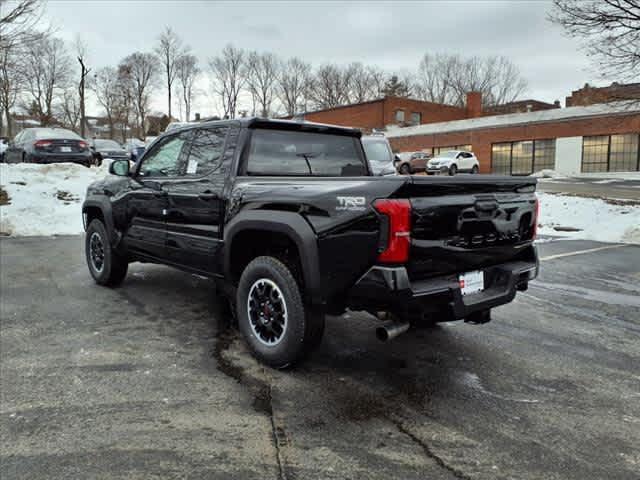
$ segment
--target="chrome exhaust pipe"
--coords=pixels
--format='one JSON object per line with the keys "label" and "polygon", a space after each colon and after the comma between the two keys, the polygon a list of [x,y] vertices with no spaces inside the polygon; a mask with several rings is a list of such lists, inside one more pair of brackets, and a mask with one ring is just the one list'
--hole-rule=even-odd
{"label": "chrome exhaust pipe", "polygon": [[380,341],[385,342],[389,341],[395,338],[401,334],[407,331],[410,327],[410,322],[405,322],[391,321],[393,322],[388,322],[381,326],[376,329],[376,336]]}

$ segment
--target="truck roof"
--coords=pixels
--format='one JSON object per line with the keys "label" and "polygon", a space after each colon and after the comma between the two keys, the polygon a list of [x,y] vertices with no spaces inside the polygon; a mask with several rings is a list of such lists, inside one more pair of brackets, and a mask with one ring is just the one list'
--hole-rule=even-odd
{"label": "truck roof", "polygon": [[192,122],[187,125],[176,128],[173,130],[180,130],[205,126],[230,125],[236,125],[248,128],[260,128],[284,130],[314,132],[345,136],[350,136],[360,138],[362,134],[360,130],[353,128],[339,126],[305,121],[298,121],[274,119],[255,117],[248,117],[229,120],[206,120],[198,122]]}

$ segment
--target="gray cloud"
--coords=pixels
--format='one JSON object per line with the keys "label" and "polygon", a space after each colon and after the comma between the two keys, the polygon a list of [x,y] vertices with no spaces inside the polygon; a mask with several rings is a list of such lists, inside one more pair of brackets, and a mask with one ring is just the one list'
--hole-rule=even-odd
{"label": "gray cloud", "polygon": [[[425,52],[446,52],[464,55],[506,55],[516,62],[529,82],[526,96],[548,101],[561,98],[586,82],[597,83],[598,78],[576,41],[564,37],[559,29],[546,21],[549,1],[521,1],[337,2],[301,2],[125,1],[101,1],[85,2],[50,0],[46,14],[65,39],[72,39],[79,33],[89,45],[93,64],[98,67],[115,63],[134,50],[151,50],[161,29],[166,25],[172,26],[193,49],[203,63],[230,42],[243,48],[274,52],[284,57],[299,56],[313,63],[362,61],[397,71],[414,70]],[[208,101],[201,100],[201,110],[212,109]],[[164,101],[160,97],[156,103],[160,109]]]}

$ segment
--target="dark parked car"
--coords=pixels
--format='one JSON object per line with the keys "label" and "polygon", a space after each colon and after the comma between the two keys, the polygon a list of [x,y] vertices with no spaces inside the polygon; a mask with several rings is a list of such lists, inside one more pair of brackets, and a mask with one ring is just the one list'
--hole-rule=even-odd
{"label": "dark parked car", "polygon": [[416,324],[463,319],[476,325],[490,321],[490,308],[510,302],[538,274],[538,259],[534,242],[537,220],[536,178],[465,175],[453,177],[399,176],[372,177],[357,130],[309,123],[258,119],[242,119],[230,121],[205,122],[167,132],[152,144],[133,170],[128,160],[110,163],[110,176],[89,186],[82,210],[86,231],[85,253],[89,271],[98,284],[112,286],[123,282],[130,262],[140,261],[165,264],[214,279],[236,313],[237,325],[257,358],[274,367],[290,366],[320,344],[326,314],[339,315],[347,309],[387,313],[393,321],[378,326],[378,337],[386,341]]}
{"label": "dark parked car", "polygon": [[18,133],[5,152],[5,162],[10,163],[18,163],[23,162],[44,164],[66,162],[78,163],[88,167],[92,164],[93,160],[92,154],[88,143],[72,131],[59,128],[27,128]]}
{"label": "dark parked car", "polygon": [[120,144],[113,140],[107,139],[93,139],[90,144],[95,164],[100,165],[104,159],[108,158],[113,160],[120,159],[129,159],[129,156],[127,152]]}

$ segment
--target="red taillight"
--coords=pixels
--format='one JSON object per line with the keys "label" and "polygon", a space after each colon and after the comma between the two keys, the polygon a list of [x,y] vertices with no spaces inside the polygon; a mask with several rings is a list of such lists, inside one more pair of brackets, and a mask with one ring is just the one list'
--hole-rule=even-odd
{"label": "red taillight", "polygon": [[86,149],[88,147],[88,143],[83,141],[80,141],[78,144],[81,149]]}
{"label": "red taillight", "polygon": [[388,219],[388,237],[386,247],[378,256],[379,261],[385,263],[402,263],[407,262],[409,257],[411,222],[411,205],[408,199],[381,199],[374,202],[374,208],[381,214],[385,215]]}
{"label": "red taillight", "polygon": [[35,142],[34,145],[37,148],[46,148],[52,145],[53,142],[50,140],[39,140]]}
{"label": "red taillight", "polygon": [[539,200],[536,195],[535,206],[535,210],[533,222],[533,229],[532,240],[536,239],[539,220],[540,206]]}

